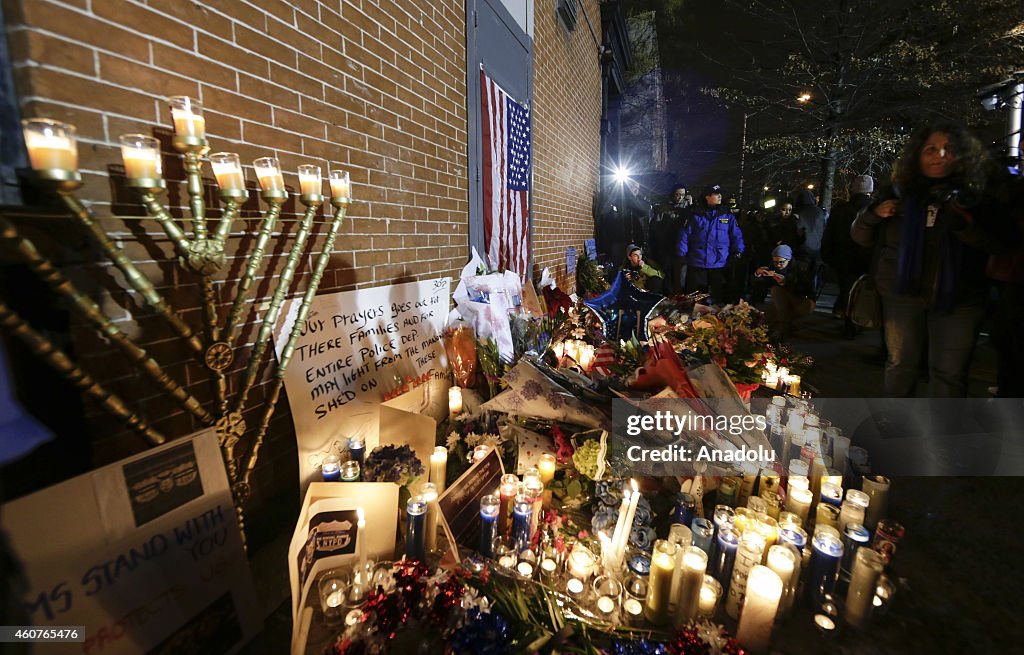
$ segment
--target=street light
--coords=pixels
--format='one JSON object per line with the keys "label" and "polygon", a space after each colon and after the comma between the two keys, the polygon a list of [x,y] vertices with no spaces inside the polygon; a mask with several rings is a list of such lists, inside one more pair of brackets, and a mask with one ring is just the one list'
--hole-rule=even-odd
{"label": "street light", "polygon": [[1007,109],[1006,138],[1007,157],[1019,165],[1023,162],[1020,146],[1022,123],[1022,112],[1024,104],[1024,70],[1014,72],[1013,77],[983,88],[979,90],[978,96],[983,107],[987,110]]}

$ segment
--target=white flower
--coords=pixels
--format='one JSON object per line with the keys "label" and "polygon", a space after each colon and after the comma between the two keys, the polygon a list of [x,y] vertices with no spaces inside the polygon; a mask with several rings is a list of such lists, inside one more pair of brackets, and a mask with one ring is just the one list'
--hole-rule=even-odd
{"label": "white flower", "polygon": [[481,436],[473,432],[469,433],[471,434],[466,435],[465,439],[464,439],[468,447],[471,449],[473,448],[481,442]]}
{"label": "white flower", "polygon": [[498,435],[492,434],[488,434],[484,436],[483,443],[491,448],[497,449],[502,443],[502,438]]}
{"label": "white flower", "polygon": [[446,445],[449,450],[455,448],[460,440],[460,437],[458,433],[453,431],[447,436]]}

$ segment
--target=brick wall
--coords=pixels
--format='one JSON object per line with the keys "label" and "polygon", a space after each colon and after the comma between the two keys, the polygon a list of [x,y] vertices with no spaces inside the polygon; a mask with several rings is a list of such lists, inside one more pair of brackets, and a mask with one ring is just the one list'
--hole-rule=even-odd
{"label": "brick wall", "polygon": [[[239,152],[253,188],[252,158],[278,155],[290,186],[297,187],[296,166],[307,162],[350,171],[355,198],[320,288],[326,292],[387,283],[402,279],[456,274],[468,257],[464,2],[455,0],[433,2],[354,0],[340,2],[261,0],[147,0],[3,0],[22,115],[54,117],[78,126],[80,166],[85,182],[80,194],[103,218],[104,225],[194,328],[202,324],[196,280],[174,266],[171,244],[153,220],[147,220],[132,191],[124,188],[116,142],[121,133],[155,134],[164,141],[169,203],[177,215],[186,216],[180,157],[169,147],[170,119],[164,97],[187,94],[203,101],[211,150]],[[89,240],[65,218],[34,219],[43,248],[86,290],[191,393],[211,407],[209,374],[158,317],[126,287],[120,275],[89,247]],[[74,347],[84,366],[170,437],[201,428],[86,327],[74,329]],[[267,495],[296,484],[295,448],[286,398],[282,397],[256,471],[254,507]],[[146,444],[89,402],[86,435],[92,439],[95,466],[145,448]],[[228,243],[229,259],[218,290],[223,318],[252,240],[260,203],[254,192]],[[254,285],[257,304],[270,297],[302,208],[286,204],[281,230]],[[242,333],[244,343],[229,379],[229,393],[238,390],[241,369],[258,327],[258,312],[251,312]],[[301,293],[327,221],[321,215],[291,295]],[[262,381],[249,399],[248,425],[257,423],[264,393]],[[74,255],[59,252],[72,234]]]}
{"label": "brick wall", "polygon": [[[558,19],[552,3],[536,3],[535,8],[535,36],[534,105],[532,129],[534,151],[533,206],[535,276],[546,266],[555,272],[560,287],[570,289],[576,281],[566,274],[566,247],[575,246],[582,253],[584,239],[593,238],[592,202],[599,178],[600,144],[601,84],[598,49],[582,11],[575,31],[567,32]],[[597,31],[596,38],[600,40],[600,8],[597,0],[585,0],[580,3]]]}

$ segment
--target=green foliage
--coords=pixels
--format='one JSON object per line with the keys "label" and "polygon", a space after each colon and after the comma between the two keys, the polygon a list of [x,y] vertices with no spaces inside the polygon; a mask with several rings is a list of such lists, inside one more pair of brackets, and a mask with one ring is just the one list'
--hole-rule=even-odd
{"label": "green foliage", "polygon": [[608,290],[609,286],[604,278],[602,268],[597,264],[595,260],[589,258],[584,247],[579,257],[577,264],[576,281],[577,291],[583,296],[590,294],[599,294]]}

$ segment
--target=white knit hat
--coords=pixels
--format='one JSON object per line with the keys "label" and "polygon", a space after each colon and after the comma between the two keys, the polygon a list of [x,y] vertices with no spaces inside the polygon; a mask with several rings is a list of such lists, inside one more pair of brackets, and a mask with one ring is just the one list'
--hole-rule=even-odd
{"label": "white knit hat", "polygon": [[859,175],[854,178],[850,190],[851,194],[865,194],[873,192],[873,178],[868,175]]}

